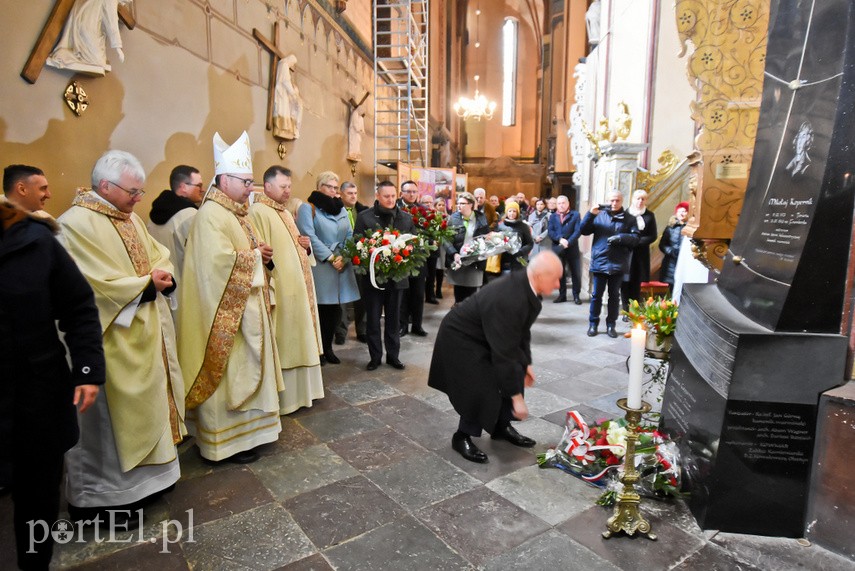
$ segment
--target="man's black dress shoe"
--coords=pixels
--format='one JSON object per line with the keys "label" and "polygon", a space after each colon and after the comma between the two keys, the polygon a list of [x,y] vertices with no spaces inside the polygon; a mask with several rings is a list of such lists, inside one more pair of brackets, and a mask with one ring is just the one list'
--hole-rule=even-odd
{"label": "man's black dress shoe", "polygon": [[507,425],[506,427],[496,430],[491,436],[492,439],[500,439],[505,440],[517,446],[526,448],[533,447],[536,443],[536,441],[521,434],[511,425]]}
{"label": "man's black dress shoe", "polygon": [[345,345],[346,341],[345,337],[336,335],[334,339],[334,343],[337,345]]}
{"label": "man's black dress shoe", "polygon": [[437,291],[436,295],[436,299],[443,299],[443,296],[441,291]]}
{"label": "man's black dress shoe", "polygon": [[224,461],[236,464],[249,464],[257,461],[259,457],[258,453],[253,450],[244,450],[246,451],[239,452],[225,459]]}
{"label": "man's black dress shoe", "polygon": [[439,303],[439,301],[435,298],[429,298],[425,300],[425,303],[436,305],[440,304]]}
{"label": "man's black dress shoe", "polygon": [[579,297],[577,295],[573,300],[574,304],[579,305],[582,303]]}
{"label": "man's black dress shoe", "polygon": [[326,358],[322,353],[319,357],[320,365],[323,366],[327,364],[327,362]]}
{"label": "man's black dress shoe", "polygon": [[367,343],[367,336],[364,334],[357,334],[356,337],[357,341],[364,343]]}
{"label": "man's black dress shoe", "polygon": [[480,450],[471,440],[470,436],[460,433],[455,433],[452,438],[452,448],[459,453],[460,453],[463,458],[469,461],[479,463],[487,463],[489,460],[487,454]]}
{"label": "man's black dress shoe", "polygon": [[595,325],[590,325],[587,332],[587,336],[592,337],[597,335],[598,333],[597,326]]}
{"label": "man's black dress shoe", "polygon": [[619,336],[618,335],[616,331],[615,326],[611,325],[607,326],[607,335],[611,338],[616,338]]}
{"label": "man's black dress shoe", "polygon": [[389,365],[396,369],[401,370],[405,369],[405,366],[399,359],[395,358],[387,357],[386,361],[388,365]]}
{"label": "man's black dress shoe", "polygon": [[380,363],[379,361],[372,360],[367,364],[366,368],[368,371],[372,371],[377,369],[379,367]]}
{"label": "man's black dress shoe", "polygon": [[404,337],[408,335],[409,332],[407,328],[401,328],[399,331],[399,335],[400,337]]}
{"label": "man's black dress shoe", "polygon": [[411,332],[414,335],[421,337],[426,337],[428,334],[424,329],[420,328],[417,329],[413,328]]}
{"label": "man's black dress shoe", "polygon": [[553,299],[553,303],[562,303],[567,301],[567,298],[563,296],[560,296],[554,300]]}
{"label": "man's black dress shoe", "polygon": [[330,350],[330,351],[325,351],[324,356],[327,362],[331,364],[340,364],[341,362],[339,358]]}

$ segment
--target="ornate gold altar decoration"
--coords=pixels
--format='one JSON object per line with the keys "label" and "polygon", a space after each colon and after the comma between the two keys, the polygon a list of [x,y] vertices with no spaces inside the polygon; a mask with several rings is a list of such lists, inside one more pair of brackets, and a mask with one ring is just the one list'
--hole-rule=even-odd
{"label": "ornate gold altar decoration", "polygon": [[64,92],[64,99],[69,107],[75,115],[79,117],[88,108],[89,104],[88,96],[82,86],[77,81],[72,81],[66,88]]}
{"label": "ornate gold altar decoration", "polygon": [[[701,152],[697,193],[693,202],[686,233],[697,240],[703,240],[709,252],[726,251],[726,244],[733,235],[743,203],[755,141],[763,86],[770,0],[677,0],[675,8],[676,23],[683,48],[681,56],[686,54],[689,41],[695,48],[687,62],[688,81],[698,91],[698,97],[691,107],[691,115],[700,128],[695,147]],[[709,261],[716,268],[721,269],[722,260],[717,253]]]}
{"label": "ornate gold altar decoration", "polygon": [[639,169],[636,178],[636,187],[650,192],[651,188],[669,177],[674,171],[679,163],[678,157],[671,151],[667,149],[660,154],[657,160],[660,168],[654,172],[648,171],[644,169]]}
{"label": "ornate gold altar decoration", "polygon": [[599,146],[601,142],[613,143],[620,141],[626,140],[631,132],[632,120],[627,104],[623,101],[617,104],[618,113],[616,117],[610,121],[606,116],[601,116],[598,122],[596,132],[592,132],[585,122],[581,119],[581,125],[586,137],[591,145],[591,155],[594,160],[598,160],[600,155]]}

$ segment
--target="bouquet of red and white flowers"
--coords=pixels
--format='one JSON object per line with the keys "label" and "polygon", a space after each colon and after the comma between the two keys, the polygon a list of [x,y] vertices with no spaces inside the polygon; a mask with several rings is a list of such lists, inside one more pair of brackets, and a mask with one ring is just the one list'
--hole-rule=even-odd
{"label": "bouquet of red and white flowers", "polygon": [[[606,489],[596,503],[602,505],[613,505],[621,488],[620,478],[623,467],[627,430],[626,419],[601,420],[590,429],[577,411],[569,411],[566,418],[564,436],[555,448],[537,456],[539,467],[555,467],[570,473],[595,486]],[[678,496],[680,492],[679,454],[676,443],[658,432],[654,426],[638,426],[639,439],[635,449],[635,463],[641,479],[634,485],[639,494],[652,497]]]}
{"label": "bouquet of red and white flowers", "polygon": [[352,263],[355,273],[360,274],[369,274],[375,287],[389,281],[394,282],[418,274],[431,249],[422,236],[417,234],[403,234],[398,230],[387,228],[367,232],[363,235],[355,235],[345,243],[340,252],[343,257]]}
{"label": "bouquet of red and white flowers", "polygon": [[452,263],[451,269],[456,270],[463,266],[469,265],[475,262],[486,260],[488,257],[507,252],[512,254],[520,250],[522,243],[518,233],[507,231],[503,232],[499,231],[495,231],[484,235],[474,237],[471,241],[465,243],[459,252],[461,257],[460,263]]}
{"label": "bouquet of red and white flowers", "polygon": [[435,249],[444,241],[450,241],[454,235],[454,230],[447,227],[447,218],[442,212],[438,212],[424,207],[424,206],[418,205],[402,209],[412,215],[413,222],[416,229],[426,240],[432,246],[431,250]]}

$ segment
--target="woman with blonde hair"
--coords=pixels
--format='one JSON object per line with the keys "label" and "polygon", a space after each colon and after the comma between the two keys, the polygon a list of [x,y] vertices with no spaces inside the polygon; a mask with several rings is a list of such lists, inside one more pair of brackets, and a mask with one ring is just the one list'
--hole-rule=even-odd
{"label": "woman with blonde hair", "polygon": [[312,251],[317,263],[312,269],[315,286],[323,349],[321,363],[339,364],[341,360],[333,353],[332,346],[336,326],[341,320],[341,304],[352,302],[360,298],[354,273],[349,260],[345,260],[339,252],[346,240],[353,235],[347,212],[339,195],[339,177],[334,172],[326,171],[318,175],[315,189],[298,211],[297,225],[300,233],[310,238]]}

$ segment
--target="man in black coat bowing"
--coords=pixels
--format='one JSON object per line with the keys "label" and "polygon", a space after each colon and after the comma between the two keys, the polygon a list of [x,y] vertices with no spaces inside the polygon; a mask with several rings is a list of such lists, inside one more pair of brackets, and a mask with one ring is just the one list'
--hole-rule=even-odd
{"label": "man in black coat bowing", "polygon": [[488,462],[488,456],[472,442],[471,437],[481,435],[482,429],[490,432],[493,439],[504,439],[517,446],[532,447],[535,441],[520,434],[510,424],[510,420],[523,420],[529,415],[524,399],[524,386],[532,386],[534,382],[530,344],[530,329],[542,309],[541,297],[550,294],[558,287],[563,271],[561,261],[553,252],[543,251],[532,259],[524,272],[515,272],[491,283],[451,309],[441,323],[433,353],[428,385],[446,393],[460,417],[458,429],[452,438],[452,448],[468,460],[481,463]]}
{"label": "man in black coat bowing", "polygon": [[[368,275],[363,275],[361,288],[366,314],[366,330],[370,359],[366,370],[375,370],[380,364],[385,341],[386,363],[399,370],[406,368],[399,359],[400,339],[399,323],[400,315],[401,292],[409,286],[406,278],[386,285],[384,289],[374,288]],[[391,228],[407,233],[413,230],[413,217],[396,206],[397,191],[394,184],[388,181],[383,181],[377,186],[374,206],[359,213],[353,231],[354,235],[363,234],[369,230]],[[385,327],[382,340],[380,329],[381,313],[385,315]]]}

